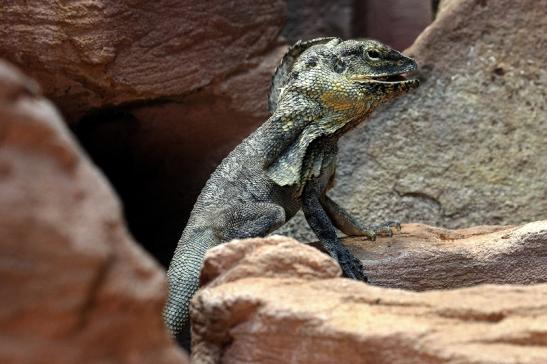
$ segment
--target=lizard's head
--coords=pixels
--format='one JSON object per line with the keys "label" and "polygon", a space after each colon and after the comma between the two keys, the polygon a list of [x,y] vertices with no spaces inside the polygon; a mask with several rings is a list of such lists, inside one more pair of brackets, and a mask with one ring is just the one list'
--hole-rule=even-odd
{"label": "lizard's head", "polygon": [[369,112],[377,105],[418,86],[420,81],[406,78],[404,74],[416,70],[417,66],[414,60],[387,46],[377,41],[371,40],[351,40],[343,41],[337,38],[320,38],[305,42],[299,42],[289,50],[275,74],[270,95],[270,110],[275,109],[277,102],[284,90],[303,93],[320,100],[322,105],[338,110],[350,110],[357,115]]}
{"label": "lizard's head", "polygon": [[327,155],[318,149],[310,148],[315,141],[323,137],[336,138],[355,126],[379,104],[418,86],[418,80],[407,80],[403,74],[416,70],[417,66],[413,60],[379,42],[370,40],[353,40],[343,41],[337,38],[320,38],[304,42],[298,42],[289,49],[275,73],[272,82],[269,99],[269,108],[272,113],[272,122],[278,122],[292,139],[267,168],[267,175],[280,186],[293,185],[303,186],[305,181],[314,176],[319,176],[323,165],[329,162],[322,159]]}
{"label": "lizard's head", "polygon": [[369,86],[371,92],[403,92],[418,86],[419,81],[414,79],[409,80],[404,77],[405,73],[411,72],[416,70],[417,66],[414,60],[387,46],[377,41],[371,40],[350,40],[339,43],[332,50],[333,71],[344,76],[350,81],[363,85]]}

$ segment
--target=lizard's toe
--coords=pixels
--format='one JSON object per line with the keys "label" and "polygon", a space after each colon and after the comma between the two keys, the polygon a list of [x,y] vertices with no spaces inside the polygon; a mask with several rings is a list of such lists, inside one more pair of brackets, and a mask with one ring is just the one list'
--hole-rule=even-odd
{"label": "lizard's toe", "polygon": [[[367,227],[364,232],[367,237],[374,241],[376,236],[383,236],[392,237],[394,233],[394,230],[398,232],[401,230],[401,224],[397,221],[387,221],[387,222],[380,224]],[[375,238],[371,238],[372,235]]]}
{"label": "lizard's toe", "polygon": [[375,227],[370,227],[363,230],[363,235],[367,237],[369,240],[374,241],[376,240],[377,232],[374,228]]}
{"label": "lizard's toe", "polygon": [[379,226],[381,226],[389,228],[391,230],[395,229],[396,230],[400,232],[401,230],[401,225],[399,221],[395,220],[391,220],[391,221],[384,222],[384,223]]}

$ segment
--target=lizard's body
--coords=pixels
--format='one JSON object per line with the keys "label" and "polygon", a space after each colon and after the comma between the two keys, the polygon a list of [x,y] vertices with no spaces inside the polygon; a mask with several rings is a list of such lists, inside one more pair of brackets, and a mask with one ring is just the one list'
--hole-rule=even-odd
{"label": "lizard's body", "polygon": [[[366,280],[360,262],[338,241],[334,225],[348,235],[366,235],[373,238],[377,231],[389,231],[393,223],[374,228],[362,226],[326,195],[334,179],[338,138],[362,120],[376,105],[417,86],[417,81],[383,81],[379,78],[414,70],[416,66],[412,60],[375,41],[342,41],[338,39],[326,38],[297,44],[288,52],[274,76],[270,100],[271,117],[227,156],[210,177],[197,200],[168,270],[169,296],[164,315],[167,325],[174,334],[187,334],[189,329],[189,302],[199,285],[199,274],[206,250],[223,242],[238,238],[264,236],[280,227],[302,208],[308,222],[328,253],[339,262],[345,275],[355,279]],[[370,71],[371,64],[359,64],[371,50],[388,59],[379,71]],[[378,59],[369,55],[369,63]]]}

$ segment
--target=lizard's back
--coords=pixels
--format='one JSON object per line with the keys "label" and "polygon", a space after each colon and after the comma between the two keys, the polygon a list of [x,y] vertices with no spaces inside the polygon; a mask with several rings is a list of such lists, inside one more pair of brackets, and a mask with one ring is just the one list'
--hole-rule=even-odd
{"label": "lizard's back", "polygon": [[[199,286],[199,276],[204,257],[207,250],[227,240],[223,238],[221,230],[226,228],[226,222],[222,220],[223,212],[227,210],[244,212],[252,208],[254,203],[273,203],[283,208],[285,220],[291,218],[300,208],[300,202],[296,195],[295,187],[283,187],[276,184],[264,173],[264,166],[273,152],[271,147],[280,145],[268,140],[272,135],[270,128],[275,128],[273,120],[268,120],[233,150],[220,164],[208,180],[198,197],[177,247],[167,273],[170,293],[164,312],[164,318],[170,330],[176,333],[189,333],[189,301]],[[231,238],[247,238],[244,229]]]}

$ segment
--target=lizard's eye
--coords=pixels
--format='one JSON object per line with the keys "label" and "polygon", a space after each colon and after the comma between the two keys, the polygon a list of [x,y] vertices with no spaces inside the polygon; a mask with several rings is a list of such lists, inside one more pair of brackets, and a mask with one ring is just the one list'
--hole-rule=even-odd
{"label": "lizard's eye", "polygon": [[317,60],[315,58],[311,58],[307,60],[306,65],[307,67],[312,68],[316,66],[317,64]]}
{"label": "lizard's eye", "polygon": [[372,60],[378,60],[380,57],[380,55],[378,51],[373,49],[369,49],[371,50],[367,50],[366,53],[367,57]]}
{"label": "lizard's eye", "polygon": [[335,62],[334,63],[334,71],[338,73],[342,73],[346,68],[346,64],[339,58],[336,58]]}

